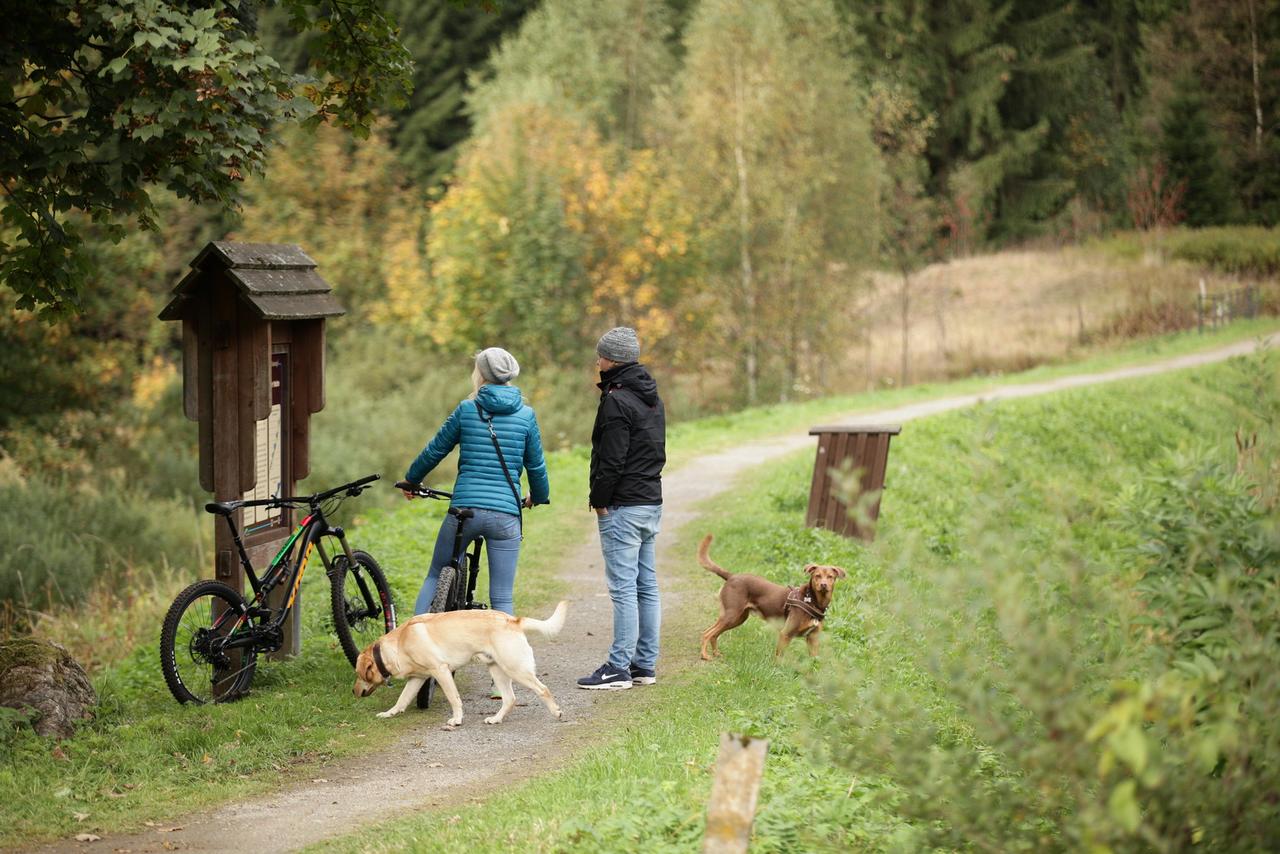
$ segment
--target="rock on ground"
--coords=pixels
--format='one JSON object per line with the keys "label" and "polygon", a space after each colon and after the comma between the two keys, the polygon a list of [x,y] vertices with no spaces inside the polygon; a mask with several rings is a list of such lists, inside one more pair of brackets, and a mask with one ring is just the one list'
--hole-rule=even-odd
{"label": "rock on ground", "polygon": [[0,641],[0,706],[33,709],[38,715],[33,724],[35,731],[43,736],[70,737],[79,722],[91,718],[98,701],[97,696],[85,672],[65,648],[57,644],[25,638]]}

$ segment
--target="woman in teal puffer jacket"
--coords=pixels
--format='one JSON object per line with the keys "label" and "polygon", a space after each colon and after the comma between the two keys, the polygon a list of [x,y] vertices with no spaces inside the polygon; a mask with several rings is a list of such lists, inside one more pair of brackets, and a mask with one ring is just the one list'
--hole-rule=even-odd
{"label": "woman in teal puffer jacket", "polygon": [[[478,353],[473,373],[474,395],[461,402],[410,466],[404,479],[416,485],[458,445],[460,454],[451,507],[474,509],[475,516],[464,521],[463,536],[466,543],[481,535],[485,538],[489,569],[490,604],[492,608],[513,615],[513,590],[521,539],[520,507],[511,485],[519,486],[522,469],[527,471],[530,495],[522,500],[525,507],[549,503],[549,485],[538,424],[533,409],[524,404],[519,388],[508,384],[519,374],[519,365],[509,352],[494,346]],[[458,520],[446,514],[438,534],[429,571],[416,600],[415,614],[426,613],[434,596],[440,569],[451,560]],[[488,428],[490,418],[508,468],[505,474]]]}

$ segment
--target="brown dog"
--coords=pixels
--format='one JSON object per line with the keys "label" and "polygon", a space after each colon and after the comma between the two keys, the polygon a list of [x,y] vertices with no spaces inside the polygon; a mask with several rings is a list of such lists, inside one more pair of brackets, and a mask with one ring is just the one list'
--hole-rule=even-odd
{"label": "brown dog", "polygon": [[718,636],[742,624],[753,611],[766,620],[783,620],[783,625],[774,653],[775,659],[781,655],[791,640],[798,636],[804,636],[811,656],[817,654],[819,633],[837,580],[846,577],[846,571],[839,566],[810,564],[804,567],[810,581],[801,588],[788,588],[756,575],[731,573],[710,560],[709,548],[714,536],[708,534],[699,545],[698,557],[700,565],[726,580],[719,593],[721,610],[718,620],[702,634],[701,656],[705,661],[718,654]]}

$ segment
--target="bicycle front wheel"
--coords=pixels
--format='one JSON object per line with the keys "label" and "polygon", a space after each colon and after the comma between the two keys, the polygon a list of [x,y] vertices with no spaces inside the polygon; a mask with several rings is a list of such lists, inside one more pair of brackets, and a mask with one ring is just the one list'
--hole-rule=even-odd
{"label": "bicycle front wheel", "polygon": [[396,627],[395,609],[390,588],[377,562],[367,552],[356,550],[351,553],[356,560],[353,565],[344,554],[334,558],[330,578],[334,628],[342,649],[353,667],[360,652],[382,636]]}
{"label": "bicycle front wheel", "polygon": [[166,682],[172,694],[179,702],[201,704],[234,700],[247,691],[256,667],[256,651],[251,647],[229,650],[224,649],[228,635],[252,630],[248,620],[233,629],[247,608],[244,598],[230,586],[214,580],[204,580],[193,584],[180,593],[171,606],[163,623],[160,646],[161,667]]}

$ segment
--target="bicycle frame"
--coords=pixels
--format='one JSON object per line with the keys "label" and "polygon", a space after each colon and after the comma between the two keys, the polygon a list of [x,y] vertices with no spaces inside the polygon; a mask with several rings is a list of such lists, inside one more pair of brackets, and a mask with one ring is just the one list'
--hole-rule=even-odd
{"label": "bicycle frame", "polygon": [[477,538],[474,542],[474,548],[471,554],[469,564],[469,575],[467,587],[466,600],[464,604],[464,609],[487,608],[482,604],[477,606],[474,602],[474,595],[479,573],[479,560],[483,538]]}
{"label": "bicycle frame", "polygon": [[461,559],[469,547],[471,548],[468,564],[468,576],[466,580],[466,600],[461,604],[461,609],[482,609],[488,606],[474,603],[474,592],[478,580],[480,555],[484,541],[483,536],[477,536],[469,541],[464,539],[463,528],[466,521],[474,516],[472,510],[450,508],[447,512],[457,520],[451,564],[456,570],[460,565]]}
{"label": "bicycle frame", "polygon": [[[356,563],[343,528],[330,526],[319,507],[314,505],[270,563],[261,579],[256,574],[231,515],[225,517],[237,549],[242,567],[255,593],[247,609],[227,631],[223,650],[240,648],[257,644],[263,635],[271,637],[281,630],[292,609],[313,549],[318,552],[327,574],[332,571],[332,559],[323,546],[323,537],[336,537],[351,566]],[[266,605],[267,596],[282,583],[288,583],[289,596],[283,607],[274,609]],[[255,617],[269,620],[253,627],[254,631],[238,637],[235,633],[245,622]],[[214,622],[213,629],[220,630],[230,612],[226,612]],[[362,576],[356,576],[363,593],[368,598],[369,592]]]}

